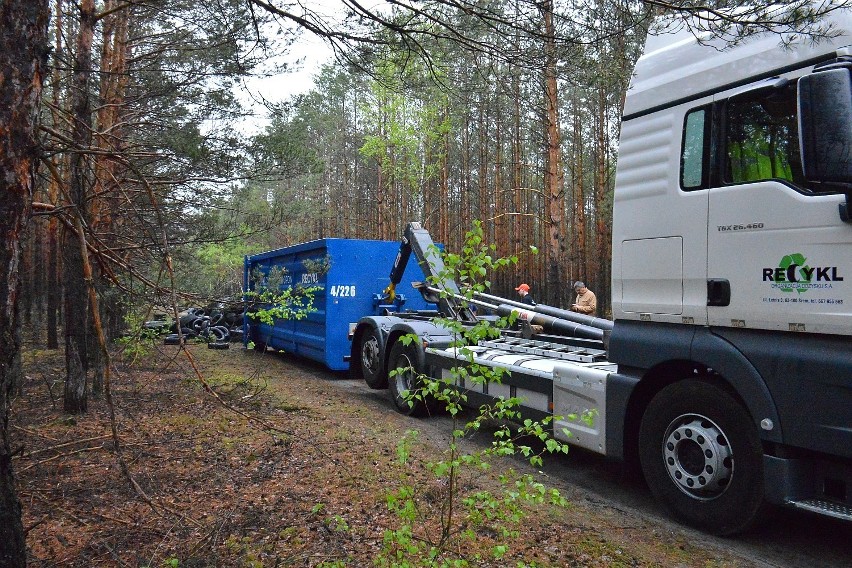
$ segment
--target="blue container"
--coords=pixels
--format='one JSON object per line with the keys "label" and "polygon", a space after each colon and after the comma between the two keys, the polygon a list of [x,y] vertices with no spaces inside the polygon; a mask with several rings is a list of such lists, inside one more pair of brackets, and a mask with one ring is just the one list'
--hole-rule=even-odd
{"label": "blue container", "polygon": [[394,307],[380,303],[381,294],[390,283],[389,275],[399,248],[399,242],[327,238],[246,257],[244,269],[244,289],[255,292],[275,286],[282,290],[298,287],[320,287],[314,296],[313,311],[301,320],[276,319],[273,325],[265,324],[247,315],[244,322],[244,340],[293,353],[322,363],[332,370],[348,370],[350,350],[349,331],[361,317],[380,314],[386,310],[435,310],[435,305],[424,301],[419,293],[410,286],[411,282],[425,280],[425,276],[415,260],[411,259],[397,288],[398,300]]}

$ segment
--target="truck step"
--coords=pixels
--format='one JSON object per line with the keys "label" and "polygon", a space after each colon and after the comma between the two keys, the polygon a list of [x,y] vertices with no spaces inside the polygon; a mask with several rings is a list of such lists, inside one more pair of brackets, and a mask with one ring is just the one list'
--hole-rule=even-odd
{"label": "truck step", "polygon": [[479,341],[480,346],[517,353],[524,353],[563,360],[589,363],[605,361],[606,351],[601,349],[594,349],[572,346],[556,343],[527,339],[507,337],[503,337],[493,340]]}
{"label": "truck step", "polygon": [[787,504],[795,508],[812,512],[848,521],[852,521],[852,506],[842,504],[825,500],[817,499],[805,499],[798,501],[788,501]]}

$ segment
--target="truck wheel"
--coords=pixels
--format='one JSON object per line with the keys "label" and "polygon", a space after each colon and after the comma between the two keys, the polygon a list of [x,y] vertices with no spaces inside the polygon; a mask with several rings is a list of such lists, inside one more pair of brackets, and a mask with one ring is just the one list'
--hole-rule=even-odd
{"label": "truck wheel", "polygon": [[406,369],[388,379],[390,392],[396,408],[400,413],[410,416],[423,416],[429,411],[426,402],[422,400],[406,400],[402,393],[416,389],[421,385],[418,376],[425,369],[422,355],[414,344],[404,345],[401,341],[397,341],[391,349],[388,364],[388,369]]}
{"label": "truck wheel", "polygon": [[720,388],[704,381],[689,379],[667,386],[654,397],[643,415],[639,435],[639,452],[642,469],[652,493],[678,520],[702,530],[720,535],[732,534],[746,530],[762,517],[765,511],[762,450],[758,433],[748,412],[736,398]]}
{"label": "truck wheel", "polygon": [[384,389],[388,387],[388,378],[386,369],[384,367],[384,354],[382,348],[383,342],[380,331],[376,328],[372,328],[362,335],[360,346],[360,368],[363,379],[370,388],[375,389]]}

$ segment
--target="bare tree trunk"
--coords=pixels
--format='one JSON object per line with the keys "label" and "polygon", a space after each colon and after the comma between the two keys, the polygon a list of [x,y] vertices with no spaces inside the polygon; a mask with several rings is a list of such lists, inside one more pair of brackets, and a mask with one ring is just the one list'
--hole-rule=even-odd
{"label": "bare tree trunk", "polygon": [[[378,238],[383,240],[388,239],[389,231],[386,220],[386,210],[388,206],[388,200],[386,186],[390,187],[391,176],[388,173],[384,165],[386,160],[387,148],[381,150],[380,154],[376,156],[378,169],[377,172],[376,195],[375,205],[376,209],[377,221],[376,227]],[[387,131],[387,118],[383,109],[388,107],[387,102],[384,98],[380,98],[377,102],[380,110],[379,122],[378,126],[379,130],[379,136],[384,139]]]}
{"label": "bare tree trunk", "polygon": [[33,343],[37,344],[41,344],[41,336],[44,325],[44,314],[46,282],[46,267],[48,263],[45,260],[45,250],[43,234],[40,226],[31,232],[32,246],[32,257],[34,260],[32,268],[33,280],[32,278],[33,294],[33,300],[31,308],[30,321],[30,338]]}
{"label": "bare tree trunk", "polygon": [[455,220],[452,226],[456,229],[451,231],[453,250],[461,250],[464,232],[471,226],[472,217],[471,212],[472,193],[471,166],[472,143],[471,138],[471,120],[469,112],[465,112],[465,116],[462,127],[462,147],[461,151],[462,161],[461,191],[460,204]]}
{"label": "bare tree trunk", "polygon": [[[19,264],[19,277],[21,284],[18,295],[19,310],[21,314],[21,324],[23,328],[31,328],[33,319],[33,307],[36,302],[35,294],[37,289],[35,285],[36,273],[36,263],[33,257],[37,236],[33,234],[31,224],[28,231],[21,235],[21,252]],[[37,190],[34,186],[33,190],[34,196]],[[21,394],[16,389],[15,395]]]}
{"label": "bare tree trunk", "polygon": [[[448,224],[450,194],[449,193],[449,167],[450,145],[450,136],[449,131],[445,131],[442,135],[442,141],[443,149],[441,159],[439,190],[439,229],[438,233],[440,242],[447,243],[449,236],[449,222]],[[449,117],[449,104],[446,103],[444,109],[444,120],[447,121]]]}
{"label": "bare tree trunk", "polygon": [[[507,224],[505,215],[509,210],[503,180],[503,147],[502,130],[503,122],[498,118],[495,122],[495,135],[494,194],[494,200],[496,208],[494,226],[494,241],[497,246],[497,257],[505,257],[510,254],[509,247]],[[497,274],[498,285],[506,284],[506,271]],[[500,103],[499,98],[496,106],[499,114]]]}
{"label": "bare tree trunk", "polygon": [[517,69],[513,69],[512,78],[513,109],[512,114],[512,168],[513,214],[512,227],[513,253],[518,254],[523,246],[521,234],[522,228],[522,185],[523,181],[522,166],[521,115],[521,93],[520,82]]}
{"label": "bare tree trunk", "polygon": [[388,196],[391,208],[390,218],[388,224],[388,229],[389,233],[386,239],[394,239],[395,235],[399,234],[398,225],[406,220],[409,207],[409,185],[407,176],[399,174],[406,169],[406,157],[403,151],[399,156],[396,148],[392,147],[390,153],[390,169],[392,177],[389,184],[390,189]]}
{"label": "bare tree trunk", "polygon": [[[124,132],[121,126],[125,105],[125,93],[128,79],[126,62],[129,27],[129,9],[116,9],[118,0],[106,0],[104,10],[108,15],[103,18],[102,47],[100,61],[101,78],[99,88],[99,106],[97,110],[96,139],[98,147],[111,153],[122,153],[125,149]],[[123,167],[109,153],[101,153],[94,158],[94,183],[90,205],[91,228],[103,245],[112,245],[122,221],[120,195],[118,190],[119,180],[124,177]],[[98,346],[95,330],[91,329],[89,336],[88,349],[92,362],[99,362],[93,369],[91,393],[99,397],[103,389],[104,369]],[[104,314],[111,314],[106,319],[111,336],[122,319],[123,310],[116,294],[104,293],[102,304]],[[93,281],[97,287],[106,292],[111,290],[105,279],[97,278]]]}
{"label": "bare tree trunk", "polygon": [[0,291],[0,566],[17,568],[26,566],[25,534],[22,523],[21,504],[16,492],[9,432],[10,396],[21,377],[19,314],[18,308],[20,241],[30,212],[38,155],[37,133],[38,113],[48,41],[49,4],[47,0],[6,0],[0,7],[0,74],[3,78],[3,87],[0,91],[0,169],[5,173],[0,178],[0,267],[2,271]]}
{"label": "bare tree trunk", "polygon": [[[340,213],[338,222],[341,235],[347,238],[355,237],[350,232],[352,228],[348,218],[354,209],[355,205],[352,198],[353,194],[353,188],[349,186],[352,183],[349,174],[348,151],[348,142],[349,136],[344,136],[339,150],[340,154],[339,166],[339,170],[341,189],[343,193],[341,201],[342,207]],[[347,117],[346,93],[341,93],[340,98],[341,104],[340,115],[345,126],[346,115]]]}
{"label": "bare tree trunk", "polygon": [[384,208],[386,208],[384,194],[384,173],[381,158],[377,161],[377,173],[376,196],[375,203],[377,219],[377,233],[379,239],[385,239],[385,234],[386,232],[384,220]]}
{"label": "bare tree trunk", "polygon": [[[65,229],[64,236],[65,325],[66,375],[64,398],[64,410],[75,415],[87,412],[87,373],[90,359],[88,345],[89,328],[87,291],[82,276],[83,261],[77,237],[74,231]],[[90,175],[89,164],[85,150],[91,145],[92,125],[90,98],[91,55],[95,17],[94,0],[82,0],[80,4],[80,26],[77,43],[71,99],[73,130],[72,138],[76,147],[71,158],[70,198],[75,209],[74,213],[86,224],[86,198]]]}
{"label": "bare tree trunk", "polygon": [[547,153],[544,192],[547,214],[547,225],[548,237],[545,258],[547,281],[549,285],[548,301],[558,306],[562,301],[564,289],[562,271],[563,259],[564,199],[561,160],[561,144],[559,128],[555,35],[553,20],[553,0],[547,0],[541,4],[544,20],[545,62],[546,133]]}
{"label": "bare tree trunk", "polygon": [[[48,222],[48,251],[47,280],[47,316],[46,320],[47,332],[47,349],[58,349],[59,345],[58,332],[60,307],[62,295],[59,275],[60,271],[59,236],[59,223],[55,216],[51,216]],[[58,182],[51,177],[49,184],[49,202],[56,206],[58,199]]]}
{"label": "bare tree trunk", "polygon": [[[56,216],[50,215],[47,226],[47,275],[46,282],[47,290],[46,305],[47,349],[59,349],[58,331],[61,300],[59,253],[59,222]],[[55,0],[55,9],[54,36],[55,40],[54,59],[59,62],[63,56],[63,31],[62,26],[63,0]],[[52,76],[53,122],[58,124],[57,111],[60,107],[59,87],[60,81],[60,65],[54,65]],[[58,180],[51,176],[48,187],[48,202],[52,205],[56,206],[58,202],[59,191]]]}
{"label": "bare tree trunk", "polygon": [[607,174],[608,140],[606,125],[607,109],[606,93],[604,87],[600,85],[598,93],[598,103],[596,127],[596,172],[595,195],[595,267],[593,284],[598,295],[598,305],[599,313],[606,315],[609,307],[609,250],[610,246],[606,211],[606,198],[608,191],[609,182]]}
{"label": "bare tree trunk", "polygon": [[586,226],[585,203],[585,191],[583,177],[583,155],[584,149],[582,141],[583,132],[578,110],[580,106],[578,101],[575,101],[575,116],[573,126],[574,156],[574,174],[573,178],[574,194],[574,223],[575,237],[572,244],[574,248],[574,274],[581,278],[585,278],[586,264]]}
{"label": "bare tree trunk", "polygon": [[[487,122],[485,93],[479,93],[477,127],[479,142],[478,146],[479,154],[477,172],[478,180],[477,211],[476,218],[482,221],[487,221],[493,214],[490,208],[490,203],[487,196],[488,188],[488,170],[489,130]],[[485,238],[487,242],[493,242],[493,235],[489,234],[490,230],[490,223],[483,227]],[[468,224],[463,227],[466,232],[472,225]]]}

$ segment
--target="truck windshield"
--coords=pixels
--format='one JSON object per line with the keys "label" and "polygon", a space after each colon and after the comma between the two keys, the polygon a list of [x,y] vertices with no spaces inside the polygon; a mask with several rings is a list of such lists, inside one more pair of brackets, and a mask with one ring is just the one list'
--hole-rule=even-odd
{"label": "truck windshield", "polygon": [[794,84],[756,96],[743,99],[732,99],[727,103],[726,160],[726,182],[735,184],[767,180],[784,180],[800,186],[804,186],[799,150],[796,110],[796,90]]}

